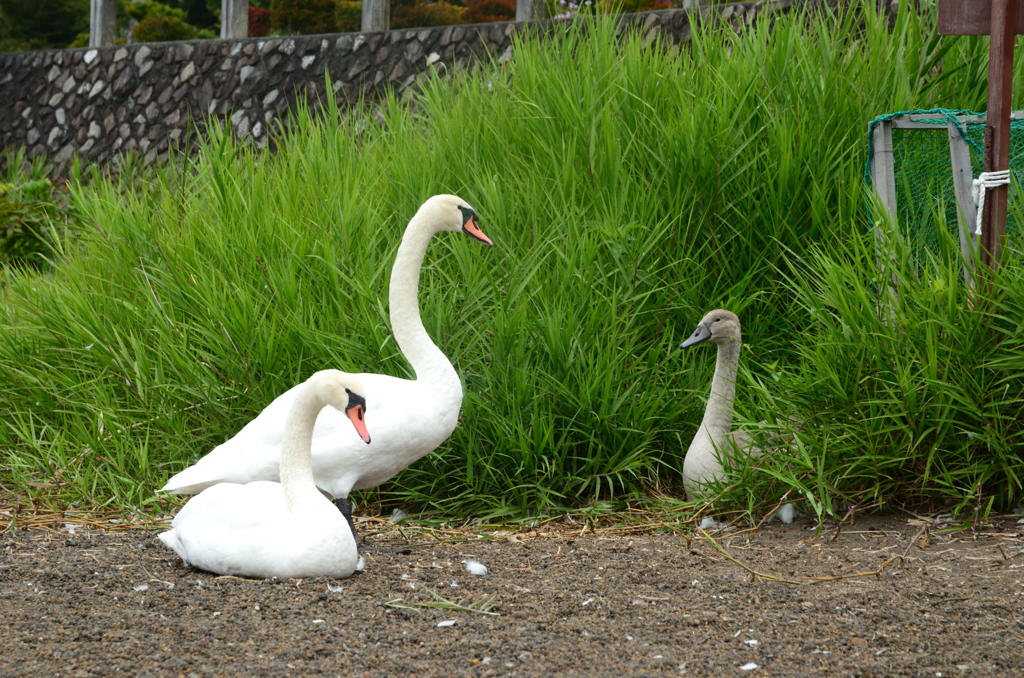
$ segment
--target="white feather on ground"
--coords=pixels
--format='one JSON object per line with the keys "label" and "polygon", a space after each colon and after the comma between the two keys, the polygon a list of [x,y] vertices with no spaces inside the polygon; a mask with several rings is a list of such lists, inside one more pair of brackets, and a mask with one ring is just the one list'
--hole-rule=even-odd
{"label": "white feather on ground", "polygon": [[478,576],[482,576],[487,574],[487,567],[475,560],[463,560],[462,562],[465,566],[466,571],[471,575]]}
{"label": "white feather on ground", "polygon": [[797,511],[793,503],[786,503],[778,510],[777,514],[779,518],[783,523],[790,524],[793,522],[794,518],[800,515]]}

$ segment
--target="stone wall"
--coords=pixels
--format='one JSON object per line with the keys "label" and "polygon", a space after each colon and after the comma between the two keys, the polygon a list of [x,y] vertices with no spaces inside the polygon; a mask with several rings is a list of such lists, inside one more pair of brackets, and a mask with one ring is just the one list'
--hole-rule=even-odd
{"label": "stone wall", "polygon": [[[328,72],[340,106],[379,99],[389,87],[400,96],[415,91],[417,81],[434,71],[456,73],[489,56],[504,62],[512,56],[512,35],[529,30],[551,37],[570,29],[569,22],[550,21],[531,24],[500,23],[347,34],[140,44],[91,49],[0,54],[0,149],[26,148],[30,157],[45,156],[53,160],[58,173],[76,152],[85,162],[104,163],[132,150],[149,162],[166,157],[170,147],[196,143],[209,117],[230,122],[235,134],[261,146],[266,145],[269,129],[303,101],[314,107],[322,105]],[[670,10],[622,16],[620,31],[633,27],[651,41],[657,33],[675,44],[689,41],[692,21],[717,21],[734,27],[787,12],[794,0],[719,5],[697,11]]]}

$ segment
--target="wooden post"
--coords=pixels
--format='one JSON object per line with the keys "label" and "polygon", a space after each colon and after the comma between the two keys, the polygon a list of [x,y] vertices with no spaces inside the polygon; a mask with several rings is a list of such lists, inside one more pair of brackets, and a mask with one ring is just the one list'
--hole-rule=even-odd
{"label": "wooden post", "polygon": [[[1024,33],[1024,0],[939,0],[939,33],[946,35],[990,35],[990,51],[988,105],[984,143],[985,156],[983,168],[985,172],[1008,170],[1010,121],[1012,86],[1012,66],[1015,35]],[[982,217],[981,261],[993,271],[998,267],[1005,239],[1005,227],[1008,186],[1001,186],[987,190]]]}
{"label": "wooden post", "polygon": [[[879,201],[886,211],[885,217],[878,215],[874,229],[879,265],[885,285],[884,300],[880,309],[886,317],[886,324],[894,322],[895,304],[898,298],[896,287],[899,281],[894,265],[891,228],[897,225],[897,208],[892,135],[892,121],[884,120],[875,125],[872,138],[873,149],[871,169],[872,185]],[[883,296],[880,290],[880,300]]]}
{"label": "wooden post", "polygon": [[[1012,72],[1017,6],[1016,0],[992,0],[988,100],[987,116],[984,140],[985,151],[984,172],[1008,170],[1012,82]],[[1008,186],[1001,186],[991,189],[986,197],[982,219],[982,263],[994,270],[998,267],[1005,238]]]}
{"label": "wooden post", "polygon": [[957,203],[957,212],[961,250],[964,257],[964,274],[967,285],[973,288],[972,276],[977,267],[977,262],[974,257],[977,250],[977,238],[975,234],[976,210],[972,194],[972,186],[973,176],[969,145],[961,135],[958,127],[949,121],[947,129],[950,151],[954,192]]}
{"label": "wooden post", "polygon": [[888,213],[894,224],[896,220],[897,212],[895,180],[893,172],[894,164],[893,157],[892,124],[888,119],[875,124],[872,142],[873,148],[871,172],[872,176],[872,185],[880,201]]}

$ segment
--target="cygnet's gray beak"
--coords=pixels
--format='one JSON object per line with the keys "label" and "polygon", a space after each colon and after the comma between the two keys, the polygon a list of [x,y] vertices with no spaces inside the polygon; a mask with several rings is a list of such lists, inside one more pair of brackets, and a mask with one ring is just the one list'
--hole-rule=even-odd
{"label": "cygnet's gray beak", "polygon": [[711,338],[711,330],[706,324],[700,323],[692,335],[681,344],[680,348],[686,348],[706,341]]}

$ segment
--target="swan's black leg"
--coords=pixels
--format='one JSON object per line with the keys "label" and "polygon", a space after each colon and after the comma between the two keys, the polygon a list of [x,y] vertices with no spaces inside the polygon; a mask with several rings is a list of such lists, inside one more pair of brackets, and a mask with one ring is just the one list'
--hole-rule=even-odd
{"label": "swan's black leg", "polygon": [[335,500],[335,504],[348,523],[356,544],[358,551],[363,549],[360,538],[354,524],[352,517],[352,511],[353,507],[350,501],[345,497],[340,497]]}
{"label": "swan's black leg", "polygon": [[407,548],[388,548],[372,546],[359,546],[360,552],[374,552],[381,553],[404,554],[411,554],[411,549]]}
{"label": "swan's black leg", "polygon": [[355,527],[352,517],[352,513],[353,507],[351,502],[345,497],[335,499],[335,504],[339,510],[346,519],[349,525],[359,551],[365,551],[385,553],[410,554],[412,549],[394,549],[362,545],[361,541]]}

